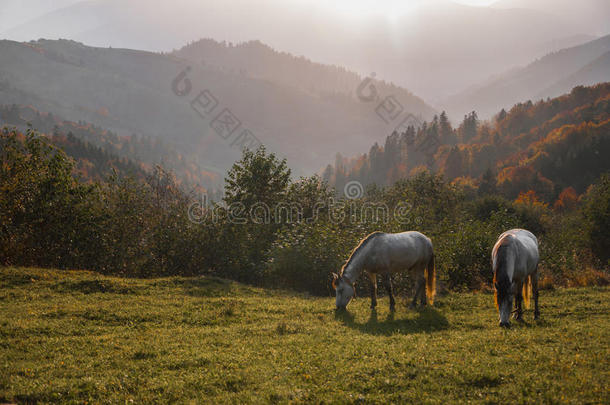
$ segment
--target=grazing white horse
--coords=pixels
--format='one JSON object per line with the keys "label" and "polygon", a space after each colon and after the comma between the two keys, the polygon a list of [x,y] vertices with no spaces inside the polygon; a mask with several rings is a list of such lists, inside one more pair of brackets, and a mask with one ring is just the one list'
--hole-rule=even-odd
{"label": "grazing white horse", "polygon": [[509,327],[513,297],[516,296],[515,309],[515,320],[522,320],[522,310],[521,303],[524,298],[528,307],[532,290],[535,304],[534,319],[538,319],[539,315],[538,298],[538,276],[537,269],[539,261],[538,243],[537,239],[531,232],[521,229],[512,229],[501,234],[493,248],[492,255],[492,266],[494,273],[495,301],[500,317],[500,326]]}
{"label": "grazing white horse", "polygon": [[[360,241],[341,270],[340,274],[333,273],[333,280],[332,285],[336,292],[336,309],[345,309],[347,305],[355,294],[355,288],[354,283],[363,271],[367,272],[372,284],[371,295],[371,308],[375,308],[377,303],[377,286],[376,278],[379,273],[384,276],[384,283],[390,298],[390,309],[394,311],[395,303],[392,291],[391,274],[397,272],[408,271],[414,274],[416,281],[415,295],[410,306],[415,307],[418,297],[421,297],[421,304],[426,305],[426,295],[429,302],[433,303],[435,292],[435,267],[433,249],[430,239],[418,232],[389,233],[374,232]],[[424,294],[424,283],[426,288]],[[425,272],[427,277],[423,277]]]}

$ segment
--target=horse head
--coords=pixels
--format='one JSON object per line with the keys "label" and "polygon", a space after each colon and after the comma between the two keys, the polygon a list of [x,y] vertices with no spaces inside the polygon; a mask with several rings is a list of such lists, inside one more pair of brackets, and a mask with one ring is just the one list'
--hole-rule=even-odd
{"label": "horse head", "polygon": [[348,304],[355,295],[355,287],[353,283],[348,279],[344,276],[340,276],[336,273],[332,273],[333,278],[332,282],[332,286],[336,293],[336,308],[341,310],[346,308]]}
{"label": "horse head", "polygon": [[495,289],[494,296],[496,306],[499,312],[500,324],[501,327],[510,327],[510,319],[514,296],[514,282],[510,279],[508,269],[508,263],[514,260],[509,260],[513,252],[509,247],[510,240],[501,243],[495,251],[495,256],[493,260],[494,270],[494,285]]}
{"label": "horse head", "polygon": [[499,312],[500,323],[499,323],[501,327],[510,327],[510,319],[514,296],[512,283],[508,282],[501,283],[498,282],[494,283],[495,289],[495,300],[497,308]]}

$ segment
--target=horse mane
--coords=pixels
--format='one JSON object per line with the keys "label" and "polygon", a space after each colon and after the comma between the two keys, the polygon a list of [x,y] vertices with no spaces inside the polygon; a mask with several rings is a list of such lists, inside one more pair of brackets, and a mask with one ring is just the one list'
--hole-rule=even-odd
{"label": "horse mane", "polygon": [[509,244],[511,239],[511,235],[506,235],[499,243],[496,252],[496,261],[494,271],[494,276],[493,280],[494,286],[494,301],[497,309],[499,307],[499,303],[505,295],[510,287],[510,281],[506,269],[506,256],[508,252]]}
{"label": "horse mane", "polygon": [[375,231],[363,238],[355,248],[351,252],[349,257],[345,263],[341,268],[339,276],[342,276],[344,271],[358,252],[371,240],[375,237],[383,233],[379,231]]}

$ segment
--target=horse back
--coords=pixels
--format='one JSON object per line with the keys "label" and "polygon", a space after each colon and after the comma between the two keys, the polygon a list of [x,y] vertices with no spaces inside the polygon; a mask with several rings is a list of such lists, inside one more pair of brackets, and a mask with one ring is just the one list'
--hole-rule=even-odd
{"label": "horse back", "polygon": [[508,273],[512,275],[512,278],[522,280],[536,270],[539,261],[538,242],[536,237],[529,231],[522,229],[513,229],[503,233],[494,246],[492,253],[492,265],[495,272],[500,261],[504,261],[512,269],[507,269]]}
{"label": "horse back", "polygon": [[375,241],[375,253],[370,257],[371,261],[368,267],[372,269],[375,268],[379,272],[392,272],[403,271],[419,265],[426,266],[433,255],[432,244],[429,238],[419,232],[413,231],[409,232],[395,233],[396,234],[388,233],[380,235]]}

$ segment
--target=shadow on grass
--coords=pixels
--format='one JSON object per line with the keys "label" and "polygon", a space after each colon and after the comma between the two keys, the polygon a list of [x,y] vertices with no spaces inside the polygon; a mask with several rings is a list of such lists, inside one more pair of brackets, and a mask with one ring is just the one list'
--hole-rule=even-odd
{"label": "shadow on grass", "polygon": [[544,318],[534,319],[528,316],[520,320],[511,319],[511,328],[525,328],[546,327],[551,326],[551,324],[548,320]]}
{"label": "shadow on grass", "polygon": [[446,318],[435,309],[431,307],[415,311],[417,314],[415,318],[406,318],[396,319],[396,312],[390,312],[385,319],[379,320],[376,310],[371,310],[369,318],[365,323],[359,323],[355,321],[353,314],[346,310],[335,312],[335,319],[342,321],[347,326],[367,334],[389,336],[393,334],[404,334],[439,331],[449,328],[449,324]]}

